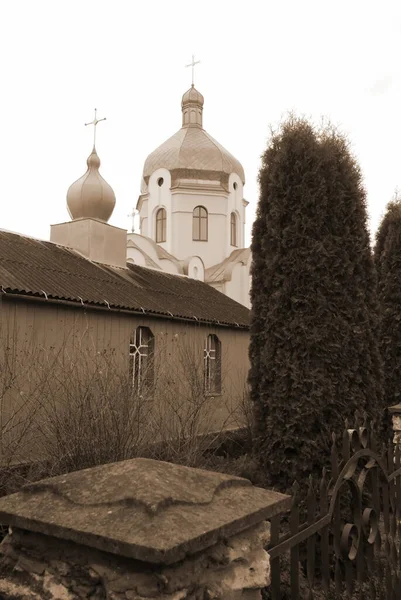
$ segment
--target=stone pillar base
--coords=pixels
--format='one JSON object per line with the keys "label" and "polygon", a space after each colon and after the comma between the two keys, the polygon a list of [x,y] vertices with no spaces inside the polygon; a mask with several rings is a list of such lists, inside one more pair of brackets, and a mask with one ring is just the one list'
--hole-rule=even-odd
{"label": "stone pillar base", "polygon": [[38,600],[45,597],[54,600],[141,600],[149,599],[168,600],[261,600],[261,588],[270,585],[269,555],[263,550],[269,540],[270,527],[268,522],[263,522],[172,565],[157,565],[126,558],[42,534],[14,528],[0,545],[2,576],[0,580],[0,597],[5,600],[21,597],[25,600]]}

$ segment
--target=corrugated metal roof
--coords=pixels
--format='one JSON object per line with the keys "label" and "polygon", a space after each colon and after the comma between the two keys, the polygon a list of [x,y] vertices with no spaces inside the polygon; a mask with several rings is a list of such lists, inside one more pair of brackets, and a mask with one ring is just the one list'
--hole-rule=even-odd
{"label": "corrugated metal roof", "polygon": [[203,322],[245,327],[249,327],[249,310],[206,284],[192,279],[134,265],[129,265],[124,269],[111,267],[92,262],[72,250],[47,241],[43,241],[10,232],[0,231],[0,285],[5,292],[39,296],[88,304],[107,306],[117,308],[195,320]]}

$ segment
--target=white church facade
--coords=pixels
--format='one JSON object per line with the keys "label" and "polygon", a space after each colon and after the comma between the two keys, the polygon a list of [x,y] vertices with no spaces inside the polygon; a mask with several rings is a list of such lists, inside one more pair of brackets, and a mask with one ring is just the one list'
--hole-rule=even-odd
{"label": "white church facade", "polygon": [[243,196],[245,180],[244,171],[240,162],[203,129],[203,112],[204,98],[193,86],[182,96],[182,128],[148,156],[144,165],[140,194],[136,207],[140,224],[140,233],[129,233],[127,239],[127,262],[203,281],[246,307],[250,307],[250,249],[245,247],[245,214],[248,203]]}

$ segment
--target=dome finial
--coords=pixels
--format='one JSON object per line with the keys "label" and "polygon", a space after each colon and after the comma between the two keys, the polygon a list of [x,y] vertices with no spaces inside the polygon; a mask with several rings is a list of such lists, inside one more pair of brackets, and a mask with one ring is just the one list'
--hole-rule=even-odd
{"label": "dome finial", "polygon": [[106,120],[106,118],[98,119],[97,118],[97,109],[95,108],[94,110],[95,114],[93,122],[85,123],[85,126],[92,125],[94,125],[94,141],[93,146],[95,149],[96,137],[96,127],[99,122]]}
{"label": "dome finial", "polygon": [[192,87],[194,87],[194,69],[195,65],[200,63],[201,62],[200,60],[196,61],[195,60],[195,55],[192,55],[192,62],[184,67],[188,68],[186,67],[192,67]]}
{"label": "dome finial", "polygon": [[95,148],[96,138],[96,127],[99,122],[107,119],[97,119],[97,109],[95,109],[95,116],[93,121],[84,125],[94,125],[94,142],[93,149],[87,160],[87,169],[86,173],[69,187],[67,194],[67,204],[68,210],[72,219],[87,218],[92,218],[107,222],[113,211],[116,201],[114,192],[111,187],[103,178],[99,172],[100,160]]}

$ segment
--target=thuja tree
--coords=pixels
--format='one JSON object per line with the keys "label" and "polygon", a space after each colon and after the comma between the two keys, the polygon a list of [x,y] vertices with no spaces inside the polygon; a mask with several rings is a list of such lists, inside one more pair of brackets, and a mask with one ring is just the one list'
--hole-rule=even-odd
{"label": "thuja tree", "polygon": [[383,360],[384,374],[384,396],[387,406],[401,402],[401,286],[400,282],[401,276],[401,199],[397,196],[388,205],[384,216],[376,234],[375,259],[378,275],[378,286],[380,309],[380,347]]}
{"label": "thuja tree", "polygon": [[315,129],[306,121],[291,117],[273,134],[263,158],[259,176],[260,198],[253,230],[252,249],[253,256],[251,297],[252,309],[250,356],[251,363],[250,378],[258,453],[269,482],[283,489],[313,472],[318,474],[330,458],[331,432],[342,432],[345,418],[353,419],[355,410],[364,411],[372,422],[377,422],[382,408],[382,371],[377,339],[378,318],[377,313],[376,276],[367,227],[366,200],[360,170],[348,147],[347,141],[330,127]]}

